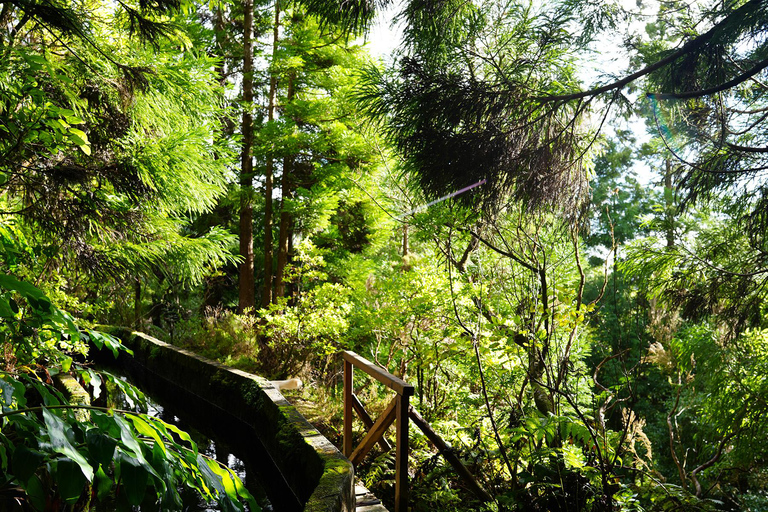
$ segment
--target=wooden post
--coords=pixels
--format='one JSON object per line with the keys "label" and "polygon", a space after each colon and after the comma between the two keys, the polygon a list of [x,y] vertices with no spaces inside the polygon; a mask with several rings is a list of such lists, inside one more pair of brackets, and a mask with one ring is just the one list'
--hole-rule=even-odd
{"label": "wooden post", "polygon": [[344,394],[343,398],[344,406],[343,446],[343,452],[346,457],[350,457],[352,453],[352,430],[353,408],[353,401],[352,397],[353,389],[353,366],[349,361],[344,360],[343,382]]}
{"label": "wooden post", "polygon": [[395,490],[395,512],[407,512],[408,508],[408,438],[409,416],[409,396],[406,394],[398,394],[396,398],[397,402],[396,407],[396,462],[395,471],[396,475]]}

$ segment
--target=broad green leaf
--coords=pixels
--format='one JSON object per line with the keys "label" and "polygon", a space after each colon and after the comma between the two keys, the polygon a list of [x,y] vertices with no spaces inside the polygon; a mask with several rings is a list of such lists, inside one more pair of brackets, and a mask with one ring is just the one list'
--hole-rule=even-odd
{"label": "broad green leaf", "polygon": [[10,275],[0,273],[0,287],[10,290],[19,292],[23,296],[27,298],[31,297],[35,299],[40,299],[45,298],[45,294],[39,289],[31,284],[24,281],[21,281]]}
{"label": "broad green leaf", "polygon": [[11,318],[15,317],[15,316],[18,311],[18,309],[15,313],[11,307],[9,299],[5,297],[0,297],[0,317],[7,318]]}
{"label": "broad green leaf", "polygon": [[237,493],[239,497],[247,502],[249,506],[250,512],[261,512],[261,507],[257,503],[255,499],[249,491],[245,487],[239,477],[235,476],[234,475],[233,480]]}
{"label": "broad green leaf", "polygon": [[46,492],[39,477],[35,475],[22,485],[26,492],[30,502],[34,509],[41,512],[45,510],[46,502]]}
{"label": "broad green leaf", "polygon": [[197,453],[197,445],[192,439],[188,433],[180,429],[176,426],[172,424],[168,423],[164,421],[159,418],[152,418],[153,423],[160,429],[167,438],[171,438],[172,436],[168,434],[168,430],[174,433],[183,441],[187,441],[196,457]]}
{"label": "broad green leaf", "polygon": [[121,452],[118,456],[120,468],[120,477],[123,489],[125,490],[127,499],[130,504],[136,506],[140,504],[145,495],[149,479],[149,475],[146,469],[145,462]]}
{"label": "broad green leaf", "polygon": [[112,437],[106,435],[97,428],[91,428],[85,433],[86,443],[92,460],[104,467],[109,467],[114,457],[117,441]]}
{"label": "broad green leaf", "polygon": [[93,478],[93,469],[82,454],[72,445],[66,435],[66,431],[69,427],[57,416],[49,412],[47,409],[43,408],[43,414],[47,432],[54,451],[68,457],[78,465],[83,475],[87,481],[91,482]]}
{"label": "broad green leaf", "polygon": [[73,504],[77,502],[82,494],[85,486],[88,482],[84,477],[81,471],[78,470],[78,464],[70,459],[66,458],[58,461],[56,465],[56,481],[59,494],[67,504]]}
{"label": "broad green leaf", "polygon": [[113,486],[113,482],[111,478],[106,474],[100,465],[95,474],[94,485],[96,493],[97,499],[102,502],[109,494]]}
{"label": "broad green leaf", "polygon": [[224,493],[233,500],[237,502],[237,491],[231,475],[228,470],[219,465],[217,461],[209,459],[204,459],[211,471],[220,479]]}
{"label": "broad green leaf", "polygon": [[12,405],[15,388],[10,384],[0,377],[0,391],[2,391],[3,409],[4,410]]}
{"label": "broad green leaf", "polygon": [[68,114],[64,116],[67,122],[71,125],[76,125],[83,124],[86,122],[83,120],[79,117],[73,114],[72,115]]}
{"label": "broad green leaf", "polygon": [[14,451],[12,460],[13,472],[20,482],[27,482],[33,475],[37,469],[42,463],[45,458],[44,454],[38,451],[30,449],[23,444],[17,446]]}
{"label": "broad green leaf", "polygon": [[114,416],[95,410],[91,411],[91,419],[99,428],[109,436],[115,438],[120,437],[120,428],[116,422]]}
{"label": "broad green leaf", "polygon": [[164,482],[163,480],[152,467],[146,459],[143,453],[142,447],[139,441],[133,433],[130,425],[125,419],[119,416],[115,416],[114,418],[120,429],[120,436],[123,443],[130,451],[133,455],[132,459],[135,458],[142,467],[146,473],[151,475],[156,478],[159,484],[164,487]]}
{"label": "broad green leaf", "polygon": [[88,140],[87,135],[83,131],[76,128],[69,128],[69,138],[74,142],[79,145],[88,145]]}
{"label": "broad green leaf", "polygon": [[101,388],[102,380],[100,375],[92,369],[88,367],[87,371],[88,379],[88,384],[93,388],[92,395],[94,399],[98,399],[101,394]]}
{"label": "broad green leaf", "polygon": [[160,448],[165,455],[166,453],[166,449],[164,441],[161,438],[156,430],[150,424],[143,420],[140,416],[131,415],[127,417],[132,421],[136,430],[139,434],[147,437],[151,437]]}

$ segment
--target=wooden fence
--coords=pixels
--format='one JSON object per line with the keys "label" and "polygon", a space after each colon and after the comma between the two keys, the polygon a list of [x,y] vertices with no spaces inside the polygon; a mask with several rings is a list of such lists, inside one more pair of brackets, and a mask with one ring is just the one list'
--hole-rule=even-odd
{"label": "wooden fence", "polygon": [[[410,420],[425,434],[430,441],[453,467],[475,495],[483,501],[492,501],[491,497],[477,482],[469,471],[450,448],[409,403],[410,398],[414,393],[414,387],[352,351],[345,351],[341,353],[344,361],[344,416],[343,451],[356,467],[361,462],[373,446],[378,443],[385,452],[392,449],[391,445],[383,436],[392,423],[396,422],[395,461],[395,512],[406,512],[408,505],[408,431]],[[395,396],[377,420],[373,420],[353,391],[353,372],[355,367],[363,371],[395,392]],[[357,447],[353,447],[352,432],[353,411],[357,413],[368,431]]]}

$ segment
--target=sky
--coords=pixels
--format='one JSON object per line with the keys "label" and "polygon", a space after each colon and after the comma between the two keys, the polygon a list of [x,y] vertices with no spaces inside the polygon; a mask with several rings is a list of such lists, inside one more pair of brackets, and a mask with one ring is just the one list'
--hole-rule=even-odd
{"label": "sky", "polygon": [[372,28],[367,37],[368,44],[367,48],[371,55],[388,62],[392,52],[399,44],[402,38],[402,32],[401,28],[397,26],[393,26],[393,20],[398,11],[401,2],[393,2],[386,10],[379,12]]}

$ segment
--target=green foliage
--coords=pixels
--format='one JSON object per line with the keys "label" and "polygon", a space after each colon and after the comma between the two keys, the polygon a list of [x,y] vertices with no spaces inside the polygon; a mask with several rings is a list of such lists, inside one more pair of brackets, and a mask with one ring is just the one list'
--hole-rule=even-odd
{"label": "green foliage", "polygon": [[179,322],[175,327],[177,345],[191,349],[204,356],[246,370],[255,370],[259,346],[258,342],[259,334],[258,318],[249,313],[241,315],[219,308],[208,308],[202,319],[195,317]]}
{"label": "green foliage", "polygon": [[326,276],[323,271],[324,262],[310,242],[306,241],[298,248],[297,259],[286,273],[289,280],[303,290],[291,304],[284,299],[264,310],[258,312],[262,345],[260,349],[258,364],[261,372],[271,378],[283,379],[296,376],[308,366],[314,366],[321,362],[325,365],[330,357],[343,347],[342,342],[349,327],[349,318],[352,308],[349,298],[349,289],[339,283],[321,282]]}
{"label": "green foliage", "polygon": [[[91,495],[98,501],[114,502],[118,506],[136,506],[144,502],[158,502],[163,510],[181,510],[182,504],[178,489],[183,485],[196,490],[204,499],[219,501],[224,510],[245,510],[243,503],[248,502],[252,510],[259,510],[255,503],[236,475],[216,462],[203,457],[188,434],[157,418],[141,414],[87,406],[69,405],[64,396],[34,373],[4,374],[0,378],[2,390],[2,456],[0,494],[10,495],[18,486],[32,510],[44,510],[47,503],[73,504],[87,502]],[[120,381],[106,374],[98,375],[89,370],[91,379]],[[87,411],[87,422],[77,416],[77,409]]]}
{"label": "green foliage", "polygon": [[143,403],[143,395],[126,383],[107,374],[100,374],[75,362],[69,354],[87,351],[83,341],[89,340],[97,347],[107,347],[115,353],[126,350],[115,337],[90,329],[80,329],[69,315],[55,306],[37,287],[8,275],[0,275],[2,319],[0,323],[4,349],[4,370],[0,375],[2,402],[0,437],[0,494],[9,497],[21,491],[20,499],[34,510],[45,510],[49,503],[69,504],[88,503],[91,495],[99,501],[110,499],[132,507],[146,501],[160,503],[163,510],[182,510],[178,487],[186,486],[196,490],[206,499],[220,501],[224,510],[244,510],[243,503],[248,502],[253,510],[258,510],[253,499],[234,473],[203,457],[188,435],[173,425],[142,414],[70,403],[52,384],[51,375],[72,371],[91,385],[97,397],[105,380],[121,389],[135,402]]}
{"label": "green foliage", "polygon": [[[158,266],[191,282],[200,282],[210,267],[233,261],[228,251],[232,238],[219,231],[195,238],[184,232],[190,216],[211,209],[223,191],[231,151],[218,141],[219,119],[222,114],[221,90],[210,70],[214,61],[194,51],[177,52],[177,44],[184,39],[180,32],[171,40],[159,38],[159,21],[150,19],[158,8],[167,19],[176,3],[159,3],[131,12],[131,31],[155,34],[154,45],[144,46],[121,30],[120,9],[133,9],[128,2],[110,7],[93,5],[93,12],[68,13],[73,22],[59,32],[50,29],[59,25],[49,19],[53,12],[37,12],[32,4],[4,5],[3,15],[29,31],[29,38],[2,38],[0,96],[0,169],[3,197],[0,207],[5,215],[13,215],[36,245],[48,247],[41,264],[48,266],[47,278],[56,279],[48,261],[53,257],[100,277],[152,272]],[[194,252],[199,258],[196,264],[182,265]],[[152,60],[153,70],[132,65]],[[64,8],[51,4],[56,12]]]}

